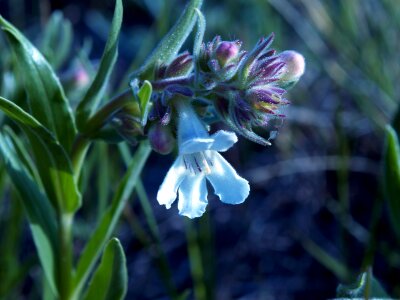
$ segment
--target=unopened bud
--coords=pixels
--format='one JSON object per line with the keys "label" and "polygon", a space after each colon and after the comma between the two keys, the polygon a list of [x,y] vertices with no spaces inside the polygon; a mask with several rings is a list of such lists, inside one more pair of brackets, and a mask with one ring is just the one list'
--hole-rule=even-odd
{"label": "unopened bud", "polygon": [[193,58],[188,52],[184,52],[175,58],[172,62],[167,68],[165,72],[165,77],[175,77],[184,76],[190,73],[193,68]]}
{"label": "unopened bud", "polygon": [[281,78],[281,81],[285,82],[296,83],[304,73],[305,69],[305,62],[304,58],[301,54],[297,52],[292,50],[282,52],[279,56],[280,58],[285,64],[283,74]]}
{"label": "unopened bud", "polygon": [[233,60],[236,59],[239,53],[240,49],[240,43],[238,42],[232,42],[224,41],[219,44],[216,50],[216,56],[221,67],[225,66],[226,65]]}
{"label": "unopened bud", "polygon": [[169,128],[169,127],[161,125],[162,124],[157,123],[152,126],[149,130],[148,134],[148,138],[151,146],[153,150],[161,154],[168,154],[173,150],[175,142],[175,139],[172,134]]}

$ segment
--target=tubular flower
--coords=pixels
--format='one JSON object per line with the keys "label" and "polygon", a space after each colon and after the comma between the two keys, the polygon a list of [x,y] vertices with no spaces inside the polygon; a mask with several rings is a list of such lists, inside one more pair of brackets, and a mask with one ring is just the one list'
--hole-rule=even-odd
{"label": "tubular flower", "polygon": [[169,209],[179,193],[178,208],[180,214],[192,218],[200,217],[205,212],[207,204],[207,191],[206,180],[209,181],[222,202],[230,204],[240,204],[247,198],[250,189],[247,181],[238,175],[233,168],[218,152],[223,152],[229,149],[238,140],[234,133],[221,130],[210,136],[194,111],[188,103],[181,101],[177,105],[178,115],[178,137],[179,155],[168,172],[157,194],[157,199],[159,203]]}

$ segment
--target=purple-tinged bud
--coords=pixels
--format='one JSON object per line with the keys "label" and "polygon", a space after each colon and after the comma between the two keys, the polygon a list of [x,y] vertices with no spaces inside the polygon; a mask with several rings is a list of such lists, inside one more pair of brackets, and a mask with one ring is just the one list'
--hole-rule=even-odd
{"label": "purple-tinged bud", "polygon": [[216,53],[216,57],[221,67],[223,67],[231,62],[231,61],[236,59],[239,53],[241,45],[241,42],[237,41],[233,42],[223,41],[218,46],[215,53]]}
{"label": "purple-tinged bud", "polygon": [[173,149],[175,145],[175,139],[172,134],[169,128],[169,127],[156,123],[149,129],[148,136],[149,141],[151,146],[153,150],[161,154],[165,155],[170,153]]}
{"label": "purple-tinged bud", "polygon": [[260,57],[265,58],[264,54],[272,55],[273,52],[267,49],[272,44],[274,37],[273,33],[265,39],[264,38],[260,39],[255,48],[244,57],[242,61],[238,72],[239,74],[239,80],[241,88],[244,88],[248,84],[249,76],[254,77],[249,73],[254,73],[258,68],[258,62],[260,61]]}
{"label": "purple-tinged bud", "polygon": [[[265,66],[260,66],[262,67],[256,69],[254,73],[254,77],[263,78],[270,78],[274,77],[279,74],[279,73],[283,68],[285,65],[285,63],[283,62],[277,62],[272,64],[268,64]],[[253,76],[253,74],[250,75]]]}
{"label": "purple-tinged bud", "polygon": [[305,62],[304,58],[301,54],[297,52],[292,50],[282,52],[279,56],[281,61],[285,63],[283,70],[282,76],[280,81],[285,82],[292,83],[296,83],[304,73],[305,69]]}
{"label": "purple-tinged bud", "polygon": [[272,49],[268,50],[265,54],[263,54],[257,59],[262,60],[264,60],[262,59],[268,58],[275,55],[276,54],[276,50]]}
{"label": "purple-tinged bud", "polygon": [[275,94],[267,89],[252,89],[248,91],[246,95],[246,99],[251,103],[255,103],[262,102],[272,104],[280,104],[280,96]]}
{"label": "purple-tinged bud", "polygon": [[192,71],[193,67],[193,57],[186,51],[175,58],[172,62],[167,68],[165,72],[165,77],[178,77],[187,75]]}

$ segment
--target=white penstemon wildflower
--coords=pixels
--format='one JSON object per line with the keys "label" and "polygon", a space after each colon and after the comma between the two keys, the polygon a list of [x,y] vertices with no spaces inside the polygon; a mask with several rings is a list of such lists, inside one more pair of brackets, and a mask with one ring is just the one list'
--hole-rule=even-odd
{"label": "white penstemon wildflower", "polygon": [[171,167],[159,189],[157,199],[159,203],[169,209],[177,197],[177,192],[179,192],[178,208],[180,214],[192,218],[201,217],[206,210],[208,193],[206,183],[206,179],[209,181],[222,202],[230,204],[239,204],[243,202],[249,194],[250,188],[248,182],[237,174],[234,168],[217,152],[223,152],[231,148],[233,144],[237,142],[237,137],[235,133],[221,130],[210,136],[196,114],[188,103],[181,101],[177,105],[179,115],[178,126],[178,139],[179,155]]}

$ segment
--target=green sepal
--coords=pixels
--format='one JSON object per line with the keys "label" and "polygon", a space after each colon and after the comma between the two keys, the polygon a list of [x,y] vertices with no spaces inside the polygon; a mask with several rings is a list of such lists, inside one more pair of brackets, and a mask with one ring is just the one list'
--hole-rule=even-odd
{"label": "green sepal", "polygon": [[146,80],[145,80],[143,84],[139,90],[137,95],[139,102],[141,113],[141,124],[143,128],[147,123],[148,114],[152,106],[151,98],[152,92],[152,86],[150,82]]}

